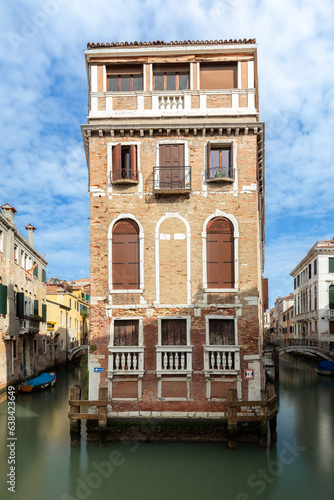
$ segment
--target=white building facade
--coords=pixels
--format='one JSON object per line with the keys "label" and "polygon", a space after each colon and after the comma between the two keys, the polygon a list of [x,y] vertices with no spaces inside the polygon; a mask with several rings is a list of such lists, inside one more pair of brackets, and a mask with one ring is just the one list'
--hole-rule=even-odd
{"label": "white building facade", "polygon": [[329,348],[334,348],[334,239],[326,241],[319,241],[312,247],[304,258],[293,270],[290,274],[294,279],[294,302],[295,314],[294,318],[296,338],[305,338],[329,342]]}

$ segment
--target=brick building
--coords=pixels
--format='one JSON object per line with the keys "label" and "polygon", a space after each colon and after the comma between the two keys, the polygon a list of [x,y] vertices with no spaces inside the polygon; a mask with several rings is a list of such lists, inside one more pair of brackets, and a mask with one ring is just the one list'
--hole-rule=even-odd
{"label": "brick building", "polygon": [[15,225],[15,208],[6,203],[1,207],[0,216],[0,393],[6,390],[7,385],[15,383],[25,378],[36,374],[48,367],[53,365],[53,350],[47,330],[46,319],[46,302],[45,287],[47,262],[34,247],[34,232],[36,228],[30,224],[26,226],[28,237],[24,238],[18,231]]}
{"label": "brick building", "polygon": [[[199,416],[222,416],[226,413],[228,389],[237,389],[239,399],[257,400],[264,385],[262,346],[264,302],[262,284],[264,233],[264,124],[260,122],[257,71],[257,48],[255,40],[199,42],[89,44],[85,52],[89,91],[87,124],[81,126],[89,171],[91,243],[91,276],[89,384],[89,399],[97,399],[99,386],[108,387],[108,396],[112,403],[108,415]],[[246,379],[245,369],[255,377]]]}

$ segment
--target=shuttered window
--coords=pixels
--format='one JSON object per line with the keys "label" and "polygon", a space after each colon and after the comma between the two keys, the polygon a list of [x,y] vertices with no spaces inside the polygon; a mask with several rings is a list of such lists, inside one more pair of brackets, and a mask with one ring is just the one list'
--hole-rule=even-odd
{"label": "shuttered window", "polygon": [[159,185],[160,189],[177,189],[185,187],[185,171],[184,148],[184,144],[164,144],[159,146]]}
{"label": "shuttered window", "polygon": [[209,319],[209,345],[235,345],[234,319]]}
{"label": "shuttered window", "polygon": [[163,319],[161,322],[161,341],[162,345],[187,345],[187,338],[186,319]]}
{"label": "shuttered window", "polygon": [[334,273],[334,258],[329,258],[329,273]]}
{"label": "shuttered window", "polygon": [[132,144],[130,145],[124,145],[118,144],[113,147],[112,154],[112,170],[113,180],[120,180],[124,179],[131,180],[137,180],[137,146]]}
{"label": "shuttered window", "polygon": [[39,315],[39,302],[38,300],[34,300],[34,315]]}
{"label": "shuttered window", "polygon": [[19,319],[23,319],[24,317],[24,293],[22,292],[18,292],[16,296],[17,300],[16,305],[16,315]]}
{"label": "shuttered window", "polygon": [[139,346],[139,320],[114,320],[114,346]]}
{"label": "shuttered window", "polygon": [[125,219],[116,223],[113,229],[112,248],[112,267],[113,289],[139,289],[140,285],[139,262],[139,229],[137,224],[133,221],[129,219]]}
{"label": "shuttered window", "polygon": [[42,282],[45,283],[46,281],[46,270],[44,269],[42,269]]}
{"label": "shuttered window", "polygon": [[334,287],[332,284],[329,288],[329,309],[333,310],[334,308]]}
{"label": "shuttered window", "polygon": [[219,289],[230,288],[234,288],[234,235],[233,226],[231,222],[225,218],[219,217],[211,220],[207,228],[207,288]]}
{"label": "shuttered window", "polygon": [[[35,266],[33,270],[33,274],[37,279],[38,277],[38,265],[36,265],[36,268]],[[34,265],[37,263],[35,262],[34,262]]]}
{"label": "shuttered window", "polygon": [[47,321],[47,306],[46,304],[42,304],[42,319],[45,324]]}
{"label": "shuttered window", "polygon": [[0,314],[5,315],[7,314],[7,286],[4,285],[0,283]]}
{"label": "shuttered window", "polygon": [[221,63],[200,63],[200,89],[231,89],[237,87],[237,64]]}

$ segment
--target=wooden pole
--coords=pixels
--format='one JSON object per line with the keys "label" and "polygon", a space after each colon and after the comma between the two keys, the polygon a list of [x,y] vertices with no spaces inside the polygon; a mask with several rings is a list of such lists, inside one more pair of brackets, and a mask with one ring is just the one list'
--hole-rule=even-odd
{"label": "wooden pole", "polygon": [[105,405],[101,406],[98,407],[98,429],[100,442],[100,446],[105,446],[106,442],[107,420],[107,401],[108,391],[107,387],[100,387],[99,390],[99,401],[101,401],[105,402]]}
{"label": "wooden pole", "polygon": [[230,389],[228,393],[228,447],[232,449],[233,449],[237,448],[238,444],[237,443],[237,422],[233,422],[232,419],[237,416],[237,408],[233,407],[230,407],[229,403],[238,400],[237,395],[237,390],[233,389]]}
{"label": "wooden pole", "polygon": [[275,347],[274,351],[275,365],[275,379],[278,380],[279,378],[279,352]]}
{"label": "wooden pole", "polygon": [[[80,413],[80,406],[75,406],[71,405],[70,407],[70,446],[76,446],[79,444],[81,436],[81,419],[72,419],[71,414]],[[69,399],[72,400],[76,400],[76,401],[81,399],[81,384],[74,384],[70,389]]]}
{"label": "wooden pole", "polygon": [[[260,422],[260,439],[259,443],[261,447],[265,448],[267,447],[268,429],[268,422],[266,418],[265,420]],[[269,393],[268,389],[264,389],[260,391],[261,393],[261,400],[264,401],[268,401],[269,397]],[[268,413],[268,406],[261,406],[260,411],[260,415],[265,417]]]}
{"label": "wooden pole", "polygon": [[[274,417],[269,420],[270,437],[271,441],[277,441],[277,415],[274,416]],[[267,388],[268,388],[269,395],[269,399],[270,399],[275,396],[275,389],[273,384],[268,384]],[[275,410],[276,410],[276,403],[274,403],[274,405],[268,408],[269,413],[270,413]]]}

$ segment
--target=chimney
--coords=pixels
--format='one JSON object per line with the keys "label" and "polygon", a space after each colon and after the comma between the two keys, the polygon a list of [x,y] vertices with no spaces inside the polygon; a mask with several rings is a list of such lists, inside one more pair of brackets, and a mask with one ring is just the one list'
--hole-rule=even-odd
{"label": "chimney", "polygon": [[11,206],[7,203],[1,206],[1,207],[4,213],[5,218],[13,225],[14,225],[14,223],[15,213],[17,212],[15,208]]}
{"label": "chimney", "polygon": [[34,231],[37,229],[34,226],[29,223],[25,228],[28,232],[28,242],[33,248],[34,246]]}

